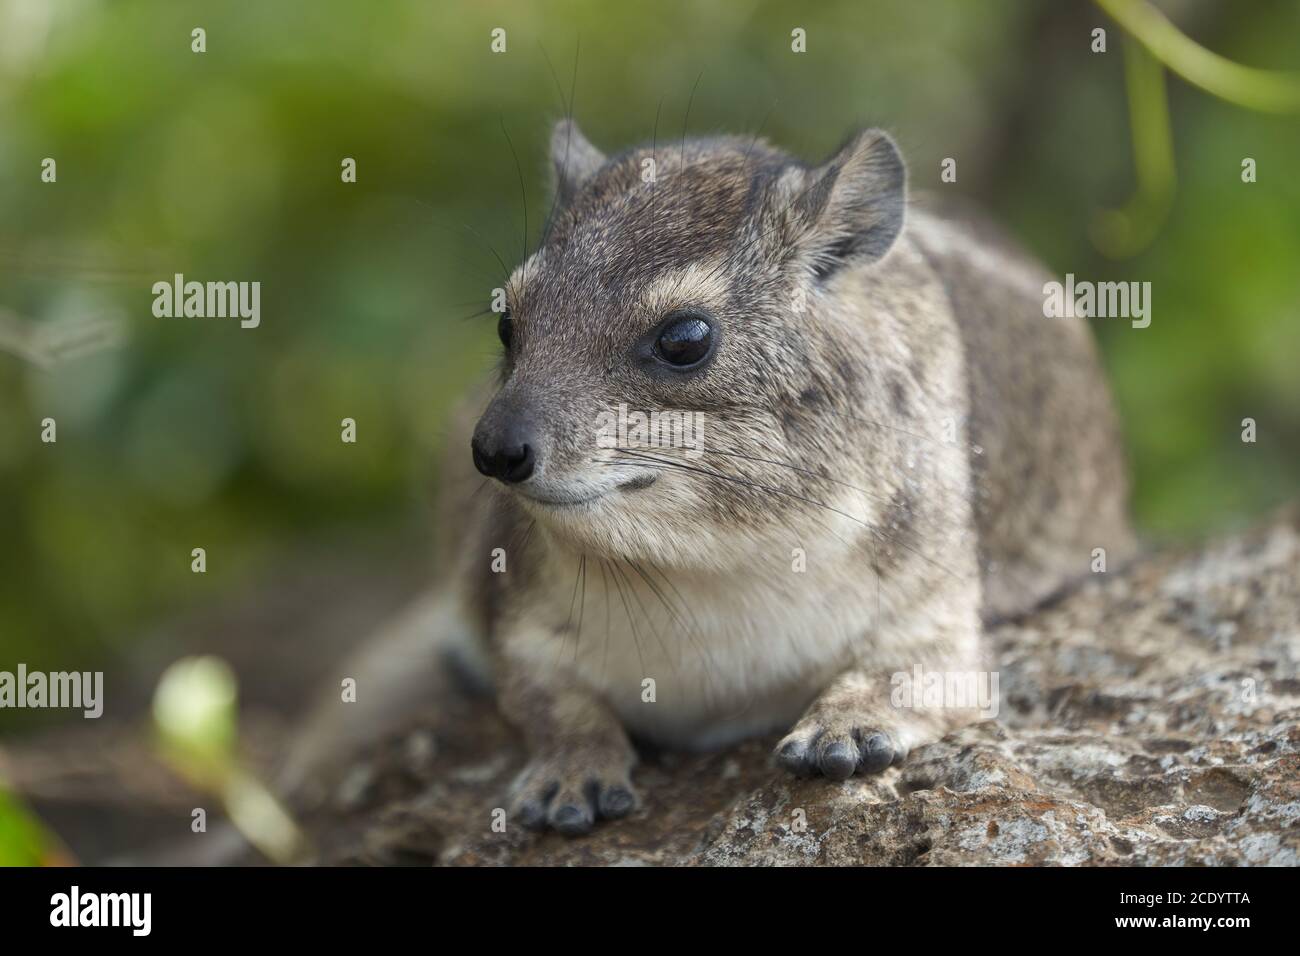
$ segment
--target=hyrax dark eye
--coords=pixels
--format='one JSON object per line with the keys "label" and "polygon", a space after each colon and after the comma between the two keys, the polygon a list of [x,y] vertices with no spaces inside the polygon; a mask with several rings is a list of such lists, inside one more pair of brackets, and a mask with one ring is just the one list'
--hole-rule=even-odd
{"label": "hyrax dark eye", "polygon": [[712,347],[713,331],[709,323],[698,315],[683,313],[670,318],[662,330],[656,343],[657,352],[664,361],[675,367],[686,368],[696,365],[708,356]]}
{"label": "hyrax dark eye", "polygon": [[513,330],[512,320],[508,311],[500,315],[498,322],[497,331],[503,346],[508,350],[510,349]]}

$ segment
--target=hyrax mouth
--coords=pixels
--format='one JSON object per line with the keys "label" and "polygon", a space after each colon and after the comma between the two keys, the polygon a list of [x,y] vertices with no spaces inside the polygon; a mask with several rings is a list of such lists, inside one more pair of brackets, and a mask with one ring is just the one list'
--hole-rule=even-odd
{"label": "hyrax mouth", "polygon": [[642,490],[649,487],[655,483],[658,478],[658,474],[644,474],[631,479],[618,485],[617,488],[622,491],[633,491]]}
{"label": "hyrax mouth", "polygon": [[638,476],[622,483],[609,490],[581,497],[553,497],[540,494],[520,488],[518,493],[532,502],[558,508],[569,507],[593,503],[619,491],[637,491],[648,487],[656,481],[659,476],[652,474]]}

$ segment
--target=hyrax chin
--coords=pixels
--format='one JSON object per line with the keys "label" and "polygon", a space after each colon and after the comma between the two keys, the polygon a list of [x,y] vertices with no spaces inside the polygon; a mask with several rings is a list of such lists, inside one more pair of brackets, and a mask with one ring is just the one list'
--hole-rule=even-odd
{"label": "hyrax chin", "polygon": [[717,746],[744,736],[780,730],[774,762],[786,772],[838,779],[881,772],[990,704],[966,695],[899,687],[925,673],[928,686],[966,687],[990,666],[981,656],[981,620],[1027,608],[1106,555],[1113,564],[1129,550],[1124,471],[1111,404],[1088,331],[1079,321],[1043,318],[1041,270],[986,227],[907,208],[905,166],[893,141],[878,129],[858,133],[824,164],[811,167],[755,139],[711,138],[605,156],[567,120],[554,129],[555,207],[539,247],[510,277],[499,322],[503,359],[499,381],[468,442],[481,479],[467,481],[465,446],[453,441],[444,519],[449,607],[481,641],[502,712],[525,736],[532,758],[513,787],[511,819],[573,835],[635,810],[633,738],[682,749]]}

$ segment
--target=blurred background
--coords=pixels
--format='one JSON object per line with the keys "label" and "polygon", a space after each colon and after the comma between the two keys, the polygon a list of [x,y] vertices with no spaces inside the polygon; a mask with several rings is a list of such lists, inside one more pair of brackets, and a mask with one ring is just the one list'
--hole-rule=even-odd
{"label": "blurred background", "polygon": [[[0,0],[0,668],[105,670],[109,702],[99,757],[132,765],[136,726],[160,669],[183,652],[214,650],[234,662],[249,712],[274,735],[333,657],[428,579],[429,495],[448,407],[496,358],[494,322],[470,316],[537,235],[547,209],[545,139],[572,86],[575,115],[591,140],[609,151],[647,138],[716,131],[758,133],[808,159],[821,159],[855,126],[884,125],[901,141],[916,189],[948,190],[987,207],[1059,276],[1152,282],[1152,326],[1140,331],[1117,319],[1095,323],[1122,412],[1132,463],[1136,519],[1150,541],[1179,542],[1250,522],[1293,496],[1300,483],[1300,126],[1296,113],[1252,111],[1169,75],[1166,95],[1135,96],[1118,25],[1091,2],[836,0],[814,4],[727,0],[654,3],[316,0],[308,4]],[[10,780],[85,860],[150,835],[138,793],[124,795],[111,840],[86,816],[109,797],[86,759],[59,762],[61,734],[90,732],[66,711],[2,711],[0,731],[16,750],[49,758],[43,770],[20,761]],[[1157,4],[1184,33],[1225,57],[1257,68],[1300,71],[1300,2],[1171,1]],[[151,285],[178,272],[191,279],[261,281],[261,327],[244,331],[234,319],[155,319]],[[1174,160],[1144,204],[1132,134],[1161,146],[1166,122]],[[1147,240],[1118,251],[1097,224],[1135,197]],[[340,442],[340,419],[357,420],[357,444]],[[943,158],[957,158],[957,183],[939,182]],[[191,573],[192,548],[207,549],[207,573]],[[1259,441],[1241,442],[1242,418],[1256,419]],[[170,785],[141,776],[137,787],[155,797]],[[57,444],[40,441],[44,418],[57,420]],[[1257,183],[1241,182],[1244,157],[1257,161]],[[806,30],[807,53],[791,52],[793,28]],[[357,183],[341,182],[341,162],[356,159]],[[492,53],[490,32],[506,29],[506,53]],[[1107,52],[1093,53],[1093,28],[1107,29]],[[57,160],[57,182],[41,182],[44,158]],[[206,53],[191,52],[194,28],[206,30]]]}

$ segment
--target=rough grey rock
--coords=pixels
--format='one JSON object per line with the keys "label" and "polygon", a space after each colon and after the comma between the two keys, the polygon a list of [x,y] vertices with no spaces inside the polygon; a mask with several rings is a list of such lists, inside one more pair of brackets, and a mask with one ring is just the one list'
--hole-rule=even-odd
{"label": "rough grey rock", "polygon": [[990,633],[1002,694],[999,715],[914,751],[904,767],[865,781],[794,780],[773,769],[769,755],[776,738],[751,741],[724,753],[649,757],[636,774],[645,805],[633,816],[575,840],[526,832],[514,825],[493,833],[492,817],[524,755],[487,700],[451,698],[345,768],[317,806],[303,813],[320,861],[384,864],[829,865],[1059,864],[1063,865],[1300,864],[1300,519],[1290,510],[1265,526],[1192,552],[1148,556],[1123,571],[1094,575],[1071,594]]}

